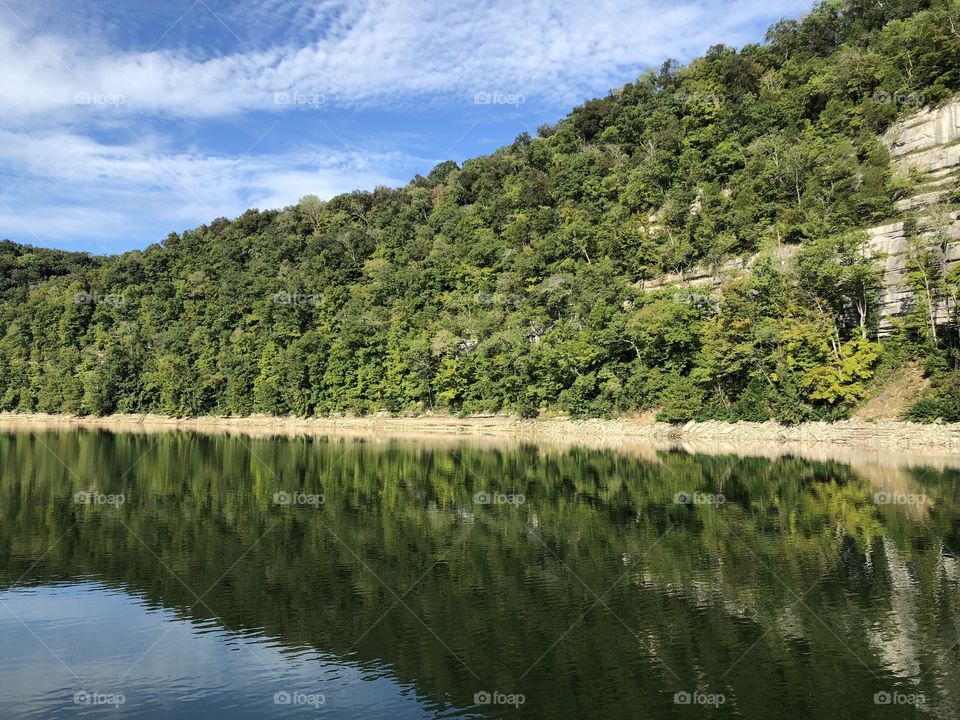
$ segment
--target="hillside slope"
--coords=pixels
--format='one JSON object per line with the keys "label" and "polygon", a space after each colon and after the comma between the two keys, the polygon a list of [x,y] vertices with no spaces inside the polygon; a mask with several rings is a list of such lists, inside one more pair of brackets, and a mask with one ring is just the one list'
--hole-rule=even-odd
{"label": "hillside slope", "polygon": [[[958,284],[937,249],[903,201],[929,184],[898,174],[882,135],[921,106],[940,107],[960,90],[960,7],[955,1],[823,2],[801,22],[784,21],[769,29],[766,43],[736,50],[718,46],[683,68],[673,62],[575,110],[564,120],[460,167],[448,161],[402,188],[350,193],[325,202],[309,197],[282,211],[250,211],[232,221],[221,219],[142,251],[107,258],[31,285],[26,293],[0,301],[0,410],[86,413],[279,414],[509,410],[528,416],[547,409],[582,415],[628,414],[656,407],[667,421],[696,418],[796,420],[843,417],[867,395],[878,367],[914,357],[943,374],[957,354],[949,300]],[[911,300],[894,324],[884,325],[884,267],[872,254],[868,229],[899,219],[914,252],[904,274]],[[732,275],[715,295],[704,288],[655,287],[665,275],[749,260],[750,273]],[[952,176],[931,189],[952,193]]]}
{"label": "hillside slope", "polygon": [[[891,125],[881,138],[889,153],[896,199],[891,216],[884,224],[869,227],[862,244],[863,256],[874,260],[882,270],[877,305],[877,336],[889,336],[901,323],[911,321],[918,301],[911,273],[916,271],[916,245],[923,244],[938,253],[939,274],[945,279],[960,263],[960,213],[956,209],[957,182],[960,177],[960,99],[953,98],[941,106],[913,112]],[[772,254],[783,267],[788,267],[802,245],[784,244],[744,259],[732,259],[713,267],[701,264],[677,273],[668,273],[640,284],[646,290],[697,288],[708,290],[714,302],[722,302],[722,288],[731,278],[749,271],[752,264]],[[948,293],[941,293],[933,309],[935,324],[943,326],[955,323],[955,305]]]}

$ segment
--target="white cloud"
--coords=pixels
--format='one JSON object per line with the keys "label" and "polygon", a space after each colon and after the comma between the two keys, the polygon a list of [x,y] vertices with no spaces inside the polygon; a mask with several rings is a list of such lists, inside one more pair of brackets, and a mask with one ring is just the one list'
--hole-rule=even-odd
{"label": "white cloud", "polygon": [[[283,110],[274,103],[274,92],[320,95],[334,104],[379,104],[455,97],[467,101],[475,91],[492,89],[522,93],[529,99],[562,104],[622,83],[646,65],[657,64],[667,57],[690,56],[719,41],[741,43],[760,26],[777,17],[776,7],[748,0],[674,3],[662,0],[603,0],[595,5],[573,0],[519,4],[510,0],[483,0],[453,6],[448,0],[386,0],[349,3],[275,0],[266,6],[246,1],[222,18],[225,31],[238,37],[234,53],[208,57],[176,50],[128,50],[56,34],[38,35],[13,21],[0,28],[0,61],[11,80],[0,85],[0,100],[12,119],[61,112],[161,113],[178,117],[215,117],[254,109]],[[125,98],[120,107],[74,106],[76,93],[100,93]],[[270,37],[278,40],[254,50],[243,38]],[[188,23],[210,11],[198,3],[181,22]]]}
{"label": "white cloud", "polygon": [[108,145],[73,133],[38,134],[0,130],[0,166],[8,169],[8,182],[0,188],[0,232],[40,244],[79,239],[100,241],[103,249],[144,245],[143,238],[158,242],[168,231],[179,231],[221,216],[235,216],[252,207],[267,209],[290,205],[307,192],[326,197],[353,189],[400,184],[401,179],[390,171],[411,160],[397,153],[366,154],[356,151],[308,148],[279,155],[223,156],[164,152],[149,144]]}

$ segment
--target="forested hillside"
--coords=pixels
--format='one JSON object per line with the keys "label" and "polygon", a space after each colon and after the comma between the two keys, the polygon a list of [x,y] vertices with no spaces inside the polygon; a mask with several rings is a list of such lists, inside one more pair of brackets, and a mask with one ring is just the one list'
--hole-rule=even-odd
{"label": "forested hillside", "polygon": [[[603,98],[586,102],[563,120],[460,167],[448,161],[402,188],[349,193],[324,202],[310,196],[283,210],[251,211],[232,221],[221,219],[140,251],[104,259],[0,245],[0,410],[84,413],[246,414],[254,412],[306,415],[340,412],[564,412],[579,416],[628,414],[655,408],[666,421],[702,418],[799,420],[842,417],[871,392],[871,383],[907,358],[923,360],[942,392],[923,401],[914,416],[960,419],[956,331],[931,333],[921,305],[881,342],[876,338],[878,269],[865,254],[865,227],[896,217],[894,202],[910,190],[909,181],[894,177],[880,133],[898,116],[951,99],[960,89],[960,2],[939,0],[825,1],[800,22],[784,21],[769,29],[766,42],[736,50],[718,45],[684,67],[670,61]],[[729,282],[717,297],[705,291],[644,288],[665,273],[718,265],[733,256],[753,258],[750,272]],[[928,293],[937,268],[934,256],[919,257],[910,281]],[[960,277],[943,273],[932,282],[947,297],[960,293]]]}
{"label": "forested hillside", "polygon": [[100,265],[101,259],[82,253],[76,253],[23,246],[5,240],[0,242],[0,301],[24,301],[33,286],[50,278],[82,273]]}

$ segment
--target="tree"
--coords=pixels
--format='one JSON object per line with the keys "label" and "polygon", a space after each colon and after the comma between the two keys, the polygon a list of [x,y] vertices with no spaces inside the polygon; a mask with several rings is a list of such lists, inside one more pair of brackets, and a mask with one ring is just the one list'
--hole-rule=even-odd
{"label": "tree", "polygon": [[953,218],[949,209],[941,205],[932,207],[921,232],[910,237],[907,255],[908,266],[907,282],[913,293],[915,307],[914,316],[914,325],[921,337],[928,341],[931,346],[936,347],[938,342],[938,327],[941,310],[947,302],[946,249],[950,239],[947,231]]}
{"label": "tree", "polygon": [[849,326],[851,314],[855,317],[861,339],[867,339],[870,318],[875,316],[878,303],[878,294],[882,287],[883,271],[879,263],[883,256],[871,250],[867,233],[861,230],[820,238],[802,247],[795,260],[798,290],[811,306],[830,315],[836,328],[845,329]]}
{"label": "tree", "polygon": [[326,208],[326,204],[315,195],[306,195],[300,199],[297,206],[303,216],[311,225],[314,234],[320,234],[323,224],[324,215]]}

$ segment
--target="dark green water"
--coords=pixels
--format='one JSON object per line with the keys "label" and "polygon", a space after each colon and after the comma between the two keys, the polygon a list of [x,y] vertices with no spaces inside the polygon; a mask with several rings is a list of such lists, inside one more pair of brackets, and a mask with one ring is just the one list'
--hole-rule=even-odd
{"label": "dark green water", "polygon": [[178,433],[145,435],[87,432],[0,434],[0,717],[419,718],[807,718],[960,717],[960,473],[919,468],[893,473],[880,483],[841,463],[664,454],[645,460],[612,452],[518,447],[507,450],[317,439],[258,440]]}

